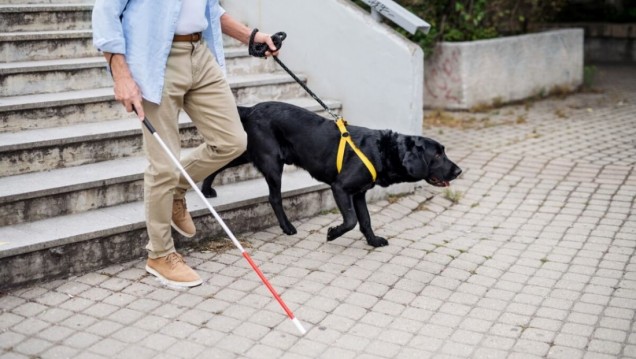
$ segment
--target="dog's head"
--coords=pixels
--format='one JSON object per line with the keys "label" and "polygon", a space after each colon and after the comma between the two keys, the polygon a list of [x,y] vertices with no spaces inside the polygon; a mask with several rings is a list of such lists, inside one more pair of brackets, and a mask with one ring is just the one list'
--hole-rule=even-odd
{"label": "dog's head", "polygon": [[441,187],[449,186],[449,183],[461,174],[462,170],[446,156],[444,146],[432,139],[423,137],[411,137],[405,138],[401,146],[402,164],[410,176],[417,180],[423,179],[428,183],[434,186]]}

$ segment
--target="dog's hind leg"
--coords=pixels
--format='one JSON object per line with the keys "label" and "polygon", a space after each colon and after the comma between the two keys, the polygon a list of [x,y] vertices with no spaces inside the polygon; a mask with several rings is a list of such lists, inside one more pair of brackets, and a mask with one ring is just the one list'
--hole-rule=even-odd
{"label": "dog's hind leg", "polygon": [[336,203],[343,217],[343,224],[328,229],[327,240],[331,241],[339,237],[352,229],[356,226],[357,222],[355,211],[352,204],[352,197],[342,189],[335,185],[332,185],[332,193]]}
{"label": "dog's hind leg", "polygon": [[281,185],[281,181],[283,169],[283,163],[274,160],[266,161],[262,160],[256,163],[262,164],[267,162],[267,166],[262,166],[259,169],[264,176],[269,188],[269,196],[268,198],[271,206],[276,216],[280,226],[284,233],[288,235],[292,235],[297,233],[296,229],[289,220],[284,210],[282,202]]}
{"label": "dog's hind leg", "polygon": [[384,238],[375,236],[371,225],[371,221],[367,206],[365,195],[366,195],[366,191],[353,195],[353,203],[355,211],[358,221],[360,225],[360,229],[366,239],[368,244],[374,247],[379,247],[388,245],[388,241]]}
{"label": "dog's hind leg", "polygon": [[245,164],[251,162],[248,154],[245,151],[243,154],[231,161],[227,164],[204,179],[202,183],[201,190],[203,194],[206,198],[212,198],[217,197],[217,192],[212,186],[212,184],[217,175],[223,171],[223,170]]}
{"label": "dog's hind leg", "polygon": [[212,189],[212,184],[216,176],[220,171],[218,171],[214,173],[205,178],[202,183],[201,190],[203,194],[206,198],[213,198],[217,197],[217,193],[215,189],[213,187]]}

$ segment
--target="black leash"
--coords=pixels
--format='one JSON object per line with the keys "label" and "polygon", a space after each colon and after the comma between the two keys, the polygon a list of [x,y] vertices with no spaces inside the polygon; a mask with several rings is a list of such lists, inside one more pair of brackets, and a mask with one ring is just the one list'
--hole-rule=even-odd
{"label": "black leash", "polygon": [[306,86],[304,82],[299,79],[278,57],[275,56],[274,59],[290,76],[295,79],[300,86],[314,99],[335,119],[333,120],[338,120],[341,116],[336,115],[321,99]]}
{"label": "black leash", "polygon": [[[348,144],[367,168],[374,183],[377,178],[377,173],[373,164],[354,142],[346,128],[346,122],[342,117],[337,115],[312,91],[281,61],[278,57],[274,56],[274,60],[313,98],[333,117],[336,125],[341,135],[337,153],[336,165],[338,173],[341,172],[344,161],[345,148]],[[248,47],[250,55],[258,57],[265,57],[266,52],[270,50],[267,44],[263,43],[255,43],[254,40],[255,35],[259,29],[254,29],[251,34]],[[277,50],[281,48],[283,40],[288,36],[283,32],[279,32],[271,36],[273,42]]]}
{"label": "black leash", "polygon": [[[332,116],[337,127],[340,132],[341,137],[337,153],[336,165],[338,173],[341,172],[344,161],[345,148],[348,144],[367,168],[374,183],[377,178],[377,173],[373,164],[354,142],[346,129],[346,122],[342,117],[337,115],[312,91],[275,55],[274,60],[313,98]],[[263,43],[255,43],[254,38],[259,29],[254,29],[251,33],[248,46],[250,55],[258,57],[266,57],[266,52],[270,50],[267,44]],[[283,32],[279,32],[271,36],[271,38],[277,50],[281,48],[283,40],[288,36]]]}
{"label": "black leash", "polygon": [[[308,88],[306,84],[293,73],[277,56],[273,56],[274,60],[301,86],[304,90],[326,110],[337,122],[341,117],[335,114],[315,93]],[[250,37],[249,48],[249,54],[256,57],[265,57],[265,54],[269,49],[268,45],[264,43],[254,43],[254,37],[258,29],[254,29]],[[283,40],[287,37],[286,32],[278,32],[271,37],[277,50],[281,48]]]}

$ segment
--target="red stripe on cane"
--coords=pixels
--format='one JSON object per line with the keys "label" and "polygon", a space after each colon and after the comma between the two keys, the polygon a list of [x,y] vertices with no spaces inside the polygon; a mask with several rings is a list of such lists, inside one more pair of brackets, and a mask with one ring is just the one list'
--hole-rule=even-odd
{"label": "red stripe on cane", "polygon": [[246,259],[262,281],[270,291],[274,297],[279,303],[284,310],[286,312],[290,319],[294,320],[294,315],[284,302],[270,283],[246,251],[242,252],[245,259]]}

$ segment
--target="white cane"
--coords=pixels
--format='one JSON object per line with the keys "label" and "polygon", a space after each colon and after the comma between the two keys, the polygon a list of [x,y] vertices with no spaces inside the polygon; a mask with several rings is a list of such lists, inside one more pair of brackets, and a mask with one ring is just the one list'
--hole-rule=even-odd
{"label": "white cane", "polygon": [[269,290],[273,296],[278,302],[296,327],[303,336],[307,332],[298,319],[294,315],[255,263],[221,218],[202,193],[196,184],[187,173],[179,161],[174,155],[163,141],[150,122],[146,117],[142,122],[149,131],[158,142],[165,152],[187,180],[190,185],[201,199],[229,237],[265,285]]}

